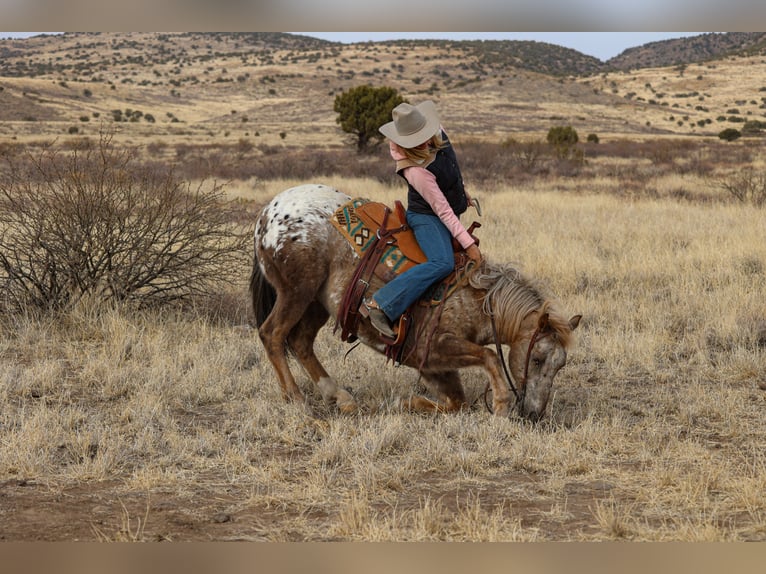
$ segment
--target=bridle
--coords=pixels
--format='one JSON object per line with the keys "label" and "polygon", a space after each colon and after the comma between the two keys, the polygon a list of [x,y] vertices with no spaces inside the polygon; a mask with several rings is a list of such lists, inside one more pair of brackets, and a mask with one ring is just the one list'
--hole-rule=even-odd
{"label": "bridle", "polygon": [[[516,399],[516,405],[520,404],[523,400],[526,392],[529,366],[532,350],[537,342],[548,334],[542,334],[539,325],[535,330],[530,340],[527,350],[525,359],[524,374],[520,386],[520,392],[515,386],[507,367],[499,337],[497,331],[494,312],[493,312],[490,299],[487,298],[488,310],[498,357],[500,362],[507,382]],[[485,405],[491,414],[492,410],[487,401],[487,394],[490,388],[489,381],[484,392],[484,399]]]}

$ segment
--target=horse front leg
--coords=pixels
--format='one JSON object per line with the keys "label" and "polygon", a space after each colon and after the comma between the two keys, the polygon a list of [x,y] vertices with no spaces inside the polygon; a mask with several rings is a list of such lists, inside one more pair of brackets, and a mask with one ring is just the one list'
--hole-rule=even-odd
{"label": "horse front leg", "polygon": [[421,373],[426,385],[436,396],[436,401],[417,395],[403,401],[403,407],[408,410],[419,412],[455,412],[468,407],[459,374],[455,369],[450,371],[430,371]]}
{"label": "horse front leg", "polygon": [[501,371],[500,359],[495,352],[485,348],[481,348],[484,350],[484,361],[483,366],[488,375],[490,387],[493,393],[493,414],[506,418],[510,417],[512,410],[512,402],[513,396],[510,388]]}
{"label": "horse front leg", "polygon": [[[429,371],[438,367],[448,367],[454,370],[469,367],[483,367],[488,376],[490,387],[493,393],[493,413],[498,416],[509,417],[511,413],[513,395],[503,375],[497,354],[493,351],[483,346],[452,336],[440,336],[432,343],[423,372],[424,376]],[[458,381],[458,385],[462,394],[462,387]],[[463,395],[462,402],[466,401]]]}

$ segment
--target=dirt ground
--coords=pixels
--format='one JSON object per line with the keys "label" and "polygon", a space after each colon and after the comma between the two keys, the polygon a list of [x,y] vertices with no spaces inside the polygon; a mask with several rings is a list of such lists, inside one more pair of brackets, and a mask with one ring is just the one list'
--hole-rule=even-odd
{"label": "dirt ground", "polygon": [[[208,477],[206,481],[198,481],[193,491],[143,493],[126,491],[118,481],[103,482],[61,487],[55,487],[29,480],[10,480],[0,484],[0,540],[33,542],[116,541],[268,541],[278,524],[288,522],[299,514],[305,518],[306,509],[286,510],[253,503],[242,510],[240,502],[251,496],[245,487],[224,486],[214,477]],[[519,502],[513,505],[516,513],[526,516],[521,525],[539,528],[550,539],[569,539],[574,532],[595,534],[592,510],[595,502],[609,497],[614,486],[605,481],[569,482],[565,487],[568,519],[564,525],[558,520],[545,519],[554,501],[546,496]],[[420,492],[407,492],[400,502],[401,507],[416,506],[425,494],[448,508],[469,494],[440,489],[439,477],[430,477],[430,483]],[[524,482],[530,493],[535,491],[535,477],[515,472],[502,481]],[[498,497],[490,489],[482,489],[478,499],[490,506]],[[288,528],[288,541],[304,541],[297,532],[290,536]],[[313,519],[319,522],[331,518],[317,514]],[[314,541],[333,541],[321,537]]]}

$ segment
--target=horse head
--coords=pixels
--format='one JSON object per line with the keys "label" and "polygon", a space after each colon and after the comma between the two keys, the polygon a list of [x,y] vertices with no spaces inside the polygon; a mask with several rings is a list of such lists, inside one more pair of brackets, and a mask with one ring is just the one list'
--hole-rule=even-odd
{"label": "horse head", "polygon": [[[502,343],[510,347],[508,365],[511,376],[506,376],[516,397],[519,414],[526,419],[537,421],[543,418],[550,398],[555,376],[566,363],[568,349],[573,341],[573,332],[579,324],[581,316],[577,314],[569,319],[560,311],[554,300],[545,295],[545,290],[540,283],[526,276],[510,265],[493,265],[485,264],[480,271],[471,277],[470,282],[474,288],[484,290],[484,312],[493,323],[492,332],[502,362]],[[501,414],[510,413],[510,408],[501,408]]]}
{"label": "horse head", "polygon": [[582,315],[576,315],[567,320],[551,312],[546,303],[540,311],[530,315],[531,320],[524,322],[523,335],[517,337],[518,342],[511,347],[510,365],[514,378],[519,384],[518,408],[520,416],[537,423],[544,416],[551,393],[555,376],[566,363],[568,347],[572,338],[571,334],[579,324]]}

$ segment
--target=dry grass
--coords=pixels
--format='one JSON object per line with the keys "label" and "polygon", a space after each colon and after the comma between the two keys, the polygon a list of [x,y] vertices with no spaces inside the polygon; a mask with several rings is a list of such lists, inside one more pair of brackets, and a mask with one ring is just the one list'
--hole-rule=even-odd
{"label": "dry grass", "polygon": [[[559,377],[548,420],[538,426],[491,417],[480,404],[484,375],[471,370],[464,375],[475,408],[455,416],[415,416],[397,411],[397,399],[417,389],[416,373],[386,365],[383,358],[362,347],[350,353],[326,328],[318,340],[318,353],[330,371],[354,391],[366,413],[344,418],[326,409],[303,375],[300,379],[321,419],[308,419],[300,407],[282,403],[275,378],[254,333],[247,325],[244,286],[249,269],[242,269],[242,292],[228,294],[216,321],[204,313],[99,311],[86,305],[58,318],[5,318],[0,352],[0,476],[14,502],[53,508],[61,498],[78,500],[79,530],[50,514],[41,518],[5,509],[1,531],[7,539],[28,539],[40,521],[47,525],[45,539],[154,540],[216,539],[221,540],[766,540],[764,389],[766,247],[761,240],[763,211],[710,197],[691,202],[666,195],[625,199],[613,193],[585,192],[564,177],[477,190],[486,208],[480,232],[485,255],[497,260],[513,260],[550,284],[569,310],[584,314],[578,344]],[[229,193],[255,205],[299,181],[241,182],[228,186]],[[366,180],[335,178],[325,182],[351,193],[392,201],[402,190]],[[621,183],[601,175],[605,188]]]}
{"label": "dry grass", "polygon": [[[550,285],[569,311],[585,315],[569,363],[558,377],[548,419],[538,426],[491,417],[481,404],[484,374],[469,369],[464,375],[473,409],[460,415],[424,417],[398,412],[398,399],[419,389],[415,372],[390,366],[366,347],[350,350],[325,329],[317,341],[319,357],[366,409],[356,417],[342,417],[325,407],[299,369],[299,379],[320,419],[308,419],[301,407],[282,402],[275,377],[247,320],[246,268],[241,269],[241,287],[196,310],[158,312],[98,309],[87,303],[55,317],[7,316],[0,319],[0,538],[7,540],[470,540],[474,541],[619,540],[766,540],[766,375],[766,245],[763,241],[763,210],[732,201],[711,179],[729,176],[746,165],[762,170],[765,158],[753,141],[699,143],[727,126],[714,119],[736,105],[742,118],[759,119],[763,77],[760,57],[729,59],[703,65],[557,80],[508,68],[457,88],[434,71],[461,69],[451,55],[389,47],[356,46],[293,62],[287,52],[273,53],[274,66],[232,57],[168,65],[109,67],[103,81],[66,77],[4,78],[0,155],[56,141],[64,147],[97,135],[113,109],[150,111],[158,121],[115,124],[115,141],[143,146],[145,160],[177,163],[189,179],[220,178],[247,218],[279,191],[307,180],[277,170],[278,164],[304,166],[308,148],[324,150],[327,164],[344,144],[332,111],[333,94],[364,79],[375,70],[395,70],[384,78],[414,101],[435,98],[464,160],[466,181],[485,206],[480,235],[484,254],[497,261],[514,261]],[[540,141],[553,124],[573,124],[581,138],[597,132],[602,144],[585,144],[585,164],[551,163],[525,170],[481,145],[497,144],[512,135],[522,141]],[[371,177],[322,176],[320,183],[389,203],[402,196],[401,184],[375,175],[374,158],[337,160]],[[169,81],[195,75],[203,81],[169,94]],[[214,82],[224,67],[229,78],[248,72],[247,81]],[[338,73],[354,67],[355,79]],[[36,115],[36,121],[9,118]]]}

